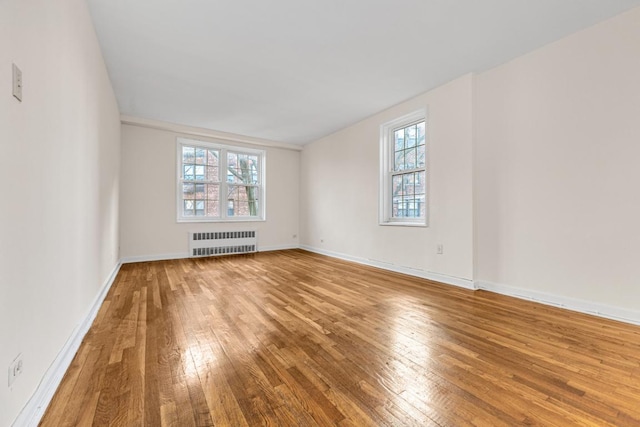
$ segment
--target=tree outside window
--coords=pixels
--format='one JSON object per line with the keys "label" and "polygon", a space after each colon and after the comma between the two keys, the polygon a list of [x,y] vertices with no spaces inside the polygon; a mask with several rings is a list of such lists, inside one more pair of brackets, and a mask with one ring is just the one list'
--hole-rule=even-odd
{"label": "tree outside window", "polygon": [[179,173],[178,182],[178,221],[228,221],[253,219],[260,220],[264,218],[264,161],[265,155],[263,151],[179,138],[178,143],[178,167]]}

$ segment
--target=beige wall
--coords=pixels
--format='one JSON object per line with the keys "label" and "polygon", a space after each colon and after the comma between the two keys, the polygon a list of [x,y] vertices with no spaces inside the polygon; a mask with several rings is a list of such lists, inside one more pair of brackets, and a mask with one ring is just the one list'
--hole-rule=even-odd
{"label": "beige wall", "polygon": [[[0,320],[0,426],[10,425],[35,391],[47,370],[90,308],[118,262],[118,175],[120,130],[119,113],[86,6],[83,0],[10,0],[0,2],[0,139],[2,153],[0,162]],[[11,97],[11,65],[14,61],[22,70],[24,83],[23,103]],[[7,388],[7,367],[20,352],[23,356],[24,371],[11,388]]]}
{"label": "beige wall", "polygon": [[[266,221],[242,223],[176,223],[176,137],[184,135],[170,131],[131,125],[122,125],[121,214],[121,256],[126,260],[183,257],[188,253],[187,231],[207,231],[257,229],[259,250],[266,250],[297,247],[299,208],[299,151],[286,149],[256,146],[252,147],[266,150]],[[220,141],[223,143],[242,146],[247,144]],[[215,140],[211,138],[189,137],[200,140]]]}
{"label": "beige wall", "polygon": [[[438,274],[445,280],[460,278],[468,280],[473,279],[472,240],[472,76],[468,75],[439,88],[377,114],[355,125],[306,146],[302,154],[301,173],[301,245],[313,250],[399,270],[409,269],[419,275]],[[428,115],[427,124],[429,227],[382,226],[378,224],[380,124],[425,107]],[[444,245],[444,254],[436,256],[436,246],[439,242]]]}
{"label": "beige wall", "polygon": [[637,273],[640,250],[640,81],[640,12],[638,8],[477,76],[475,96],[475,171],[477,254],[477,279],[488,284],[523,289],[525,294],[553,295],[557,302],[566,298],[585,302],[584,308],[596,303],[594,310],[610,307],[610,312],[633,317],[639,322],[640,281]]}

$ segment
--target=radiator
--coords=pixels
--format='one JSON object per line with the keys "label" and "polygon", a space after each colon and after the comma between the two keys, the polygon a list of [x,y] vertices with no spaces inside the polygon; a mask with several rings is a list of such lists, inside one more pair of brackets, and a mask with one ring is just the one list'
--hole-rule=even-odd
{"label": "radiator", "polygon": [[257,252],[257,233],[252,229],[247,231],[204,232],[189,232],[189,252],[191,257],[199,257],[230,254],[237,254]]}

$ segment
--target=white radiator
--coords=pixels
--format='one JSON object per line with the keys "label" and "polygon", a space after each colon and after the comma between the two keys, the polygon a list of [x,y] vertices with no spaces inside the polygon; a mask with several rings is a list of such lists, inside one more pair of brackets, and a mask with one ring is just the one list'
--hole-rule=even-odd
{"label": "white radiator", "polygon": [[257,232],[253,230],[245,231],[206,232],[189,232],[189,252],[191,257],[200,257],[216,255],[250,253],[257,252]]}

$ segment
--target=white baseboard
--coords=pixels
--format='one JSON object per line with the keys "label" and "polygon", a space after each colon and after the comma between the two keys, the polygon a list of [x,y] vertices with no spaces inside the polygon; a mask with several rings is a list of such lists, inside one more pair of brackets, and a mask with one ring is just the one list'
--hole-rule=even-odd
{"label": "white baseboard", "polygon": [[362,258],[317,248],[301,244],[300,248],[312,252],[365,265],[371,266],[383,269],[439,282],[472,290],[476,289],[473,281],[469,279],[461,278],[433,272],[396,265],[375,260]]}
{"label": "white baseboard", "polygon": [[640,325],[640,311],[631,310],[583,300],[551,294],[499,284],[483,281],[476,281],[476,288],[493,292],[525,300],[527,300],[578,312],[637,325]]}
{"label": "white baseboard", "polygon": [[20,413],[13,423],[13,427],[36,427],[39,423],[44,413],[55,393],[63,377],[69,367],[85,336],[92,324],[108,292],[115,280],[122,264],[118,262],[105,282],[87,314],[76,327],[44,375],[35,392]]}
{"label": "white baseboard", "polygon": [[[160,261],[178,259],[184,259],[190,257],[188,252],[183,253],[175,253],[163,254],[149,255],[135,256],[122,258],[121,262],[124,264],[130,263]],[[268,246],[258,247],[258,252],[263,252],[280,250],[297,249],[300,247],[296,244],[297,245],[286,245]]]}
{"label": "white baseboard", "polygon": [[258,248],[258,252],[265,252],[283,250],[299,249],[300,247],[299,245],[295,244],[291,245],[285,245],[267,246],[263,246]]}
{"label": "white baseboard", "polygon": [[185,252],[183,253],[175,253],[165,254],[147,255],[139,256],[125,257],[121,259],[121,263],[124,264],[142,262],[160,261],[177,259],[181,259],[188,258],[190,253]]}

